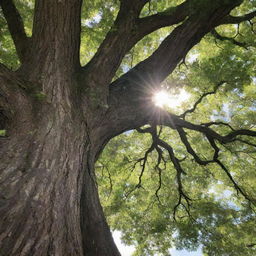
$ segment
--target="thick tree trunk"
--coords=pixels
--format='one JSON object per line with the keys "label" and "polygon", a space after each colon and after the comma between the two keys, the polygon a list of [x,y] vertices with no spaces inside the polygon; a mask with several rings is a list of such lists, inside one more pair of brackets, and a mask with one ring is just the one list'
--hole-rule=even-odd
{"label": "thick tree trunk", "polygon": [[[19,17],[8,22],[22,64],[17,74],[6,69],[0,65],[0,128],[7,128],[7,137],[0,139],[0,255],[7,256],[25,255],[82,256],[116,256],[120,255],[114,243],[100,204],[95,179],[94,164],[99,153],[110,138],[126,130],[141,126],[155,119],[150,108],[144,103],[151,98],[151,91],[146,92],[146,86],[151,81],[159,83],[169,74],[192,47],[241,1],[215,1],[213,7],[207,9],[209,19],[206,24],[206,15],[197,17],[195,13],[190,17],[163,41],[156,52],[111,85],[110,92],[108,86],[124,55],[140,38],[154,29],[144,30],[145,22],[134,38],[130,37],[136,22],[141,21],[138,17],[140,11],[147,1],[133,1],[134,5],[127,5],[122,1],[116,23],[118,31],[110,31],[96,55],[88,65],[81,70],[79,62],[81,5],[83,0],[37,0],[35,4],[33,31],[31,38],[27,38]],[[5,0],[5,16],[13,18],[10,6]],[[133,11],[125,12],[129,6],[133,6]],[[26,51],[22,48],[29,42]],[[21,77],[29,82],[25,85]],[[152,18],[157,22],[157,15]]]}
{"label": "thick tree trunk", "polygon": [[[63,78],[58,80],[61,82],[55,83],[55,92],[60,92],[39,100],[25,95],[17,97],[18,102],[12,106],[11,115],[7,124],[8,136],[0,139],[0,223],[0,255],[6,256],[25,255],[56,255],[60,256],[91,255],[95,256],[114,255],[120,255],[114,243],[100,204],[95,180],[94,169],[95,156],[101,148],[101,143],[93,134],[93,125],[89,129],[85,123],[94,120],[87,120],[80,112],[78,107],[72,100],[67,90],[56,90],[56,88],[70,88],[64,84]],[[98,119],[95,114],[94,119]]]}

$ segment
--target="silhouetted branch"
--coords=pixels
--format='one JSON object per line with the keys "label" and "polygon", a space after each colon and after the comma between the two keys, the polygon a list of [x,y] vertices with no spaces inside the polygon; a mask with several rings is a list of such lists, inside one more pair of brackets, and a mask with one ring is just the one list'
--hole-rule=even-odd
{"label": "silhouetted branch", "polygon": [[[187,152],[192,155],[194,159],[199,165],[203,166],[216,163],[226,174],[237,192],[241,194],[250,203],[255,204],[255,200],[248,195],[235,180],[230,172],[219,158],[220,149],[216,143],[217,142],[225,145],[225,144],[237,141],[248,144],[251,146],[256,146],[252,143],[248,142],[236,137],[242,135],[256,137],[256,131],[248,130],[244,129],[236,130],[228,124],[223,122],[214,122],[204,123],[200,125],[196,125],[186,121],[175,115],[169,114],[169,118],[165,117],[165,122],[161,117],[161,124],[167,125],[173,129],[177,130],[178,133],[182,142],[186,148]],[[192,218],[190,214],[191,199],[184,191],[182,180],[182,175],[186,174],[180,163],[185,159],[178,159],[175,155],[173,148],[166,142],[162,140],[157,133],[156,124],[149,126],[151,127],[141,128],[137,128],[137,131],[141,133],[150,133],[152,137],[152,145],[146,152],[144,157],[138,160],[143,161],[141,173],[137,187],[141,185],[141,178],[144,172],[148,154],[154,150],[158,153],[157,164],[156,162],[155,168],[158,172],[159,177],[158,186],[155,195],[160,203],[158,193],[162,185],[162,168],[160,168],[161,162],[167,163],[163,156],[163,148],[167,151],[171,161],[176,171],[176,182],[179,195],[177,204],[174,207],[174,213],[173,211],[174,220],[176,220],[177,211],[180,206],[184,208],[188,215],[188,216]],[[214,151],[212,159],[202,160],[193,148],[188,140],[187,135],[184,129],[194,130],[201,133],[207,138],[209,145]],[[216,132],[209,127],[216,125],[223,125],[230,128],[231,132],[224,136]]]}
{"label": "silhouetted branch", "polygon": [[229,124],[224,122],[219,121],[217,122],[211,121],[213,122],[203,123],[200,124],[206,127],[209,127],[214,125],[218,126],[221,125],[229,127],[232,131],[236,130]]}
{"label": "silhouetted branch", "polygon": [[202,160],[200,158],[193,149],[189,142],[188,141],[185,131],[181,128],[178,128],[177,130],[179,134],[180,138],[182,142],[185,146],[188,153],[191,154],[196,162],[201,165],[206,165],[213,162],[211,161],[213,160],[206,160],[208,161]]}
{"label": "silhouetted branch", "polygon": [[245,15],[241,16],[232,16],[230,15],[226,17],[222,20],[220,24],[238,24],[245,21],[249,21],[253,19],[256,15],[256,10],[254,11],[253,11]]}
{"label": "silhouetted branch", "polygon": [[236,182],[231,174],[225,166],[220,160],[216,159],[215,161],[224,171],[227,175],[229,179],[232,183],[235,189],[236,189],[238,194],[242,194],[244,198],[248,200],[249,202],[253,202],[255,204],[254,200],[251,199],[247,194]]}
{"label": "silhouetted branch", "polygon": [[202,101],[206,96],[213,94],[215,94],[217,90],[221,85],[225,83],[225,81],[222,81],[220,82],[215,86],[213,91],[207,92],[202,95],[194,104],[192,108],[187,110],[182,114],[178,117],[180,117],[184,119],[185,119],[186,115],[189,113],[193,113],[196,109],[197,107]]}
{"label": "silhouetted branch", "polygon": [[228,41],[235,45],[236,45],[243,48],[247,49],[247,47],[246,43],[240,42],[236,40],[233,38],[228,37],[220,35],[214,28],[211,32],[212,35],[217,39],[221,41]]}
{"label": "silhouetted branch", "polygon": [[251,142],[246,141],[241,139],[237,139],[234,141],[238,141],[253,147],[256,147],[256,144]]}
{"label": "silhouetted branch", "polygon": [[159,203],[161,203],[161,201],[158,194],[162,186],[162,170],[159,166],[158,168],[156,168],[158,172],[158,178],[159,176],[158,183],[158,187],[156,191],[155,190],[155,194]]}
{"label": "silhouetted branch", "polygon": [[17,9],[14,4],[13,0],[0,0],[0,4],[2,8],[3,12],[4,15],[8,25],[9,30],[15,45],[17,53],[21,62],[23,62],[25,58],[26,52],[29,46],[29,39],[26,35],[23,22],[21,17]]}

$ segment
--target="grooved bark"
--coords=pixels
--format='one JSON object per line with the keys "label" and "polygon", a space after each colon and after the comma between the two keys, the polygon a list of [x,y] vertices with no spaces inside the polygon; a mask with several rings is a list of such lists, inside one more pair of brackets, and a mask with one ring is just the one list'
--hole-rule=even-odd
{"label": "grooved bark", "polygon": [[100,204],[94,177],[94,169],[95,156],[103,144],[93,136],[93,127],[87,128],[86,122],[95,123],[95,120],[86,120],[77,108],[77,104],[70,93],[70,83],[75,81],[70,80],[66,85],[67,77],[45,77],[45,82],[55,84],[52,88],[53,93],[39,100],[25,94],[20,101],[26,111],[22,111],[19,107],[13,109],[14,113],[10,116],[12,125],[8,131],[8,136],[0,139],[0,241],[1,255],[43,255],[77,256],[86,255],[120,255],[114,243]]}
{"label": "grooved bark", "polygon": [[57,135],[53,128],[49,133],[37,139],[37,136],[25,137],[23,141],[9,142],[8,151],[4,150],[0,155],[12,160],[8,163],[1,162],[1,177],[2,185],[1,200],[2,198],[1,211],[2,220],[1,227],[1,252],[4,255],[82,255],[80,228],[79,222],[80,214],[79,197],[81,193],[81,171],[82,173],[81,162],[83,159],[84,143],[84,139],[77,135],[69,139],[69,133],[59,130]]}

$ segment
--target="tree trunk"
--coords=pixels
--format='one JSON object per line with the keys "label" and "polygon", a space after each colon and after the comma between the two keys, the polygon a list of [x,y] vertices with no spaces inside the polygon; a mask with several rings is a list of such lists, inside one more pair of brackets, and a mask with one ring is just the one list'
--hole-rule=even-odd
{"label": "tree trunk", "polygon": [[[75,256],[88,255],[99,256],[110,255],[120,255],[114,243],[100,204],[95,180],[94,163],[102,144],[93,134],[93,125],[89,128],[86,123],[96,123],[92,120],[87,120],[80,112],[77,104],[72,99],[68,90],[57,90],[61,88],[69,88],[65,79],[59,77],[55,82],[55,94],[49,95],[42,99],[19,93],[18,97],[13,96],[14,104],[11,104],[12,111],[6,114],[9,120],[6,125],[8,136],[0,139],[0,181],[1,185],[0,198],[0,255],[43,255]],[[93,120],[97,119],[96,113]],[[15,82],[9,78],[9,82]],[[47,78],[47,84],[51,81]],[[5,79],[0,81],[7,83]],[[6,87],[10,87],[10,83]]]}
{"label": "tree trunk", "polygon": [[[190,48],[199,42],[202,37],[216,26],[235,6],[240,4],[241,0],[218,1],[207,9],[204,16],[192,14],[186,19],[186,10],[180,19],[173,18],[178,23],[185,19],[160,45],[152,55],[118,79],[108,87],[125,54],[136,42],[154,30],[147,20],[138,18],[140,11],[148,1],[134,0],[132,5],[122,1],[115,25],[109,32],[95,56],[85,67],[81,68],[79,61],[81,9],[82,0],[54,0],[35,1],[34,18],[32,37],[27,38],[19,15],[13,15],[14,5],[7,1],[0,1],[22,65],[16,73],[0,66],[0,129],[7,129],[7,137],[0,137],[0,255],[7,256],[25,255],[88,256],[116,256],[120,255],[114,243],[100,204],[95,178],[94,165],[99,153],[110,138],[128,129],[139,127],[161,117],[153,116],[151,109],[145,102],[151,102],[152,90],[147,91],[147,85],[157,86],[174,69],[181,59],[185,57]],[[153,20],[157,21],[156,29],[161,27],[158,15],[153,15]],[[131,5],[134,10],[126,11]],[[207,12],[209,17],[206,22]]]}

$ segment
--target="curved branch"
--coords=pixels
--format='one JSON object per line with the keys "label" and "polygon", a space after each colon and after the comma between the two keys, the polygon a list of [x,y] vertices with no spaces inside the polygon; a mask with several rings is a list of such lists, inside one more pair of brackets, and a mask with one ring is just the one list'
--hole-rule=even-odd
{"label": "curved branch", "polygon": [[[136,43],[133,38],[135,28],[136,28],[139,17],[140,12],[143,7],[149,0],[123,0],[119,2],[121,2],[119,11],[116,19],[112,27],[99,47],[96,53],[90,61],[83,68],[87,78],[90,83],[90,87],[105,87],[105,94],[107,89],[106,85],[110,83],[124,56],[132,47]],[[97,71],[99,66],[104,76],[99,76]]]}
{"label": "curved branch", "polygon": [[[97,52],[90,62],[83,68],[88,77],[87,84],[91,83],[93,87],[103,87],[104,94],[108,96],[108,88],[104,88],[112,79],[124,56],[136,43],[146,35],[162,27],[180,23],[181,21],[185,21],[179,26],[163,41],[158,49],[147,59],[136,66],[121,78],[137,80],[137,85],[144,81],[158,83],[164,80],[174,69],[177,65],[186,55],[189,50],[200,41],[203,36],[209,32],[218,24],[220,19],[227,15],[232,9],[240,3],[238,0],[234,1],[229,0],[228,3],[223,4],[221,1],[213,4],[209,1],[212,8],[207,8],[204,15],[201,15],[201,8],[192,11],[191,5],[191,1],[188,0],[176,7],[165,12],[139,19],[138,15],[143,6],[140,1],[132,0],[136,4],[127,6],[125,12],[121,1],[120,11],[114,25],[99,48]],[[100,67],[105,76],[99,76],[95,71]],[[205,17],[208,17],[207,21]]]}
{"label": "curved branch", "polygon": [[242,16],[234,16],[230,15],[226,17],[223,19],[222,20],[219,24],[219,25],[224,24],[238,24],[245,21],[249,21],[253,19],[255,16],[256,18],[256,10],[254,11],[253,11],[249,13]]}
{"label": "curved branch", "polygon": [[235,1],[227,6],[218,5],[211,9],[212,8],[207,9],[208,15],[207,23],[205,20],[205,16],[200,15],[197,13],[192,15],[172,31],[170,35],[166,37],[155,52],[148,58],[138,64],[132,69],[114,82],[111,86],[117,86],[121,84],[125,84],[125,87],[132,86],[143,88],[150,86],[159,87],[161,82],[175,69],[178,64],[186,55],[192,47],[199,43],[201,39],[217,25],[221,17],[226,15],[235,7]]}
{"label": "curved branch", "polygon": [[193,113],[196,109],[197,107],[202,101],[206,96],[213,94],[215,94],[217,90],[221,85],[225,83],[225,81],[222,81],[220,82],[215,86],[213,91],[207,92],[202,95],[194,104],[192,108],[187,110],[182,114],[178,117],[180,117],[184,119],[185,119],[186,115],[189,113]]}
{"label": "curved branch", "polygon": [[213,160],[201,160],[199,156],[197,154],[193,149],[188,140],[185,132],[182,128],[180,128],[176,130],[178,131],[181,140],[182,142],[185,146],[188,153],[192,155],[196,162],[201,165],[206,165],[213,162],[211,161]]}
{"label": "curved branch", "polygon": [[216,126],[221,125],[229,127],[232,131],[236,130],[229,124],[224,122],[219,121],[217,122],[211,121],[213,122],[203,123],[200,124],[206,127],[209,127],[214,125],[218,125]]}
{"label": "curved branch", "polygon": [[[155,168],[158,172],[159,178],[159,184],[155,194],[159,202],[161,202],[159,198],[158,193],[161,188],[162,183],[162,179],[161,174],[162,174],[162,170],[159,166],[162,160],[163,160],[166,165],[166,162],[162,155],[163,152],[161,148],[157,147],[159,146],[163,148],[168,152],[171,162],[172,162],[177,174],[176,175],[176,179],[179,196],[179,197],[178,201],[173,210],[174,221],[175,219],[176,221],[176,213],[179,206],[182,205],[185,209],[189,216],[190,216],[190,202],[191,200],[184,191],[182,181],[182,174],[186,174],[180,163],[183,160],[179,160],[175,155],[173,148],[166,142],[160,139],[155,125],[154,125],[149,128],[143,129],[137,129],[139,132],[144,133],[150,133],[152,137],[153,142],[151,148],[148,150],[153,149],[157,150],[158,156],[157,163],[155,167]],[[183,204],[182,199],[184,199],[187,205]]]}
{"label": "curved branch", "polygon": [[[190,201],[192,201],[193,200],[189,197],[187,195],[184,191],[182,181],[182,174],[186,174],[186,173],[180,164],[181,160],[178,159],[175,155],[172,147],[167,143],[159,138],[157,140],[158,145],[162,147],[167,150],[168,153],[171,161],[176,171],[176,180],[178,188],[179,198],[177,203],[174,207],[173,212],[173,217],[175,221],[176,219],[176,213],[180,205],[183,206],[189,216],[191,217],[190,212]],[[184,199],[187,205],[186,207],[186,205],[182,203],[182,199]]]}
{"label": "curved branch", "polygon": [[240,42],[238,41],[233,38],[220,35],[214,28],[211,32],[212,35],[217,39],[221,41],[228,41],[235,45],[236,45],[245,49],[248,49],[246,43]]}
{"label": "curved branch", "polygon": [[232,183],[234,187],[237,191],[237,193],[239,193],[246,199],[250,202],[254,203],[255,205],[255,200],[251,199],[243,189],[238,185],[229,171],[225,166],[220,160],[216,159],[215,161],[224,171],[228,177],[229,179]]}
{"label": "curved branch", "polygon": [[189,2],[188,0],[183,3],[175,7],[173,7],[169,8],[162,12],[160,12],[156,14],[142,18],[138,20],[137,25],[135,36],[135,40],[138,41],[146,35],[151,33],[156,30],[160,28],[177,24],[185,20],[188,15],[189,15],[191,10],[190,7]]}
{"label": "curved branch", "polygon": [[238,141],[248,145],[256,148],[256,143],[249,142],[241,139],[237,139],[234,141]]}
{"label": "curved branch", "polygon": [[8,25],[9,30],[16,48],[17,54],[21,62],[24,62],[24,60],[26,56],[26,52],[29,46],[29,39],[26,35],[24,28],[24,25],[21,17],[18,11],[13,2],[13,0],[0,0],[0,4],[2,8],[3,12],[4,15]]}
{"label": "curved branch", "polygon": [[142,0],[133,0],[131,1],[121,1],[120,10],[113,26],[100,46],[94,57],[91,60],[84,68],[85,74],[91,73],[100,66],[105,75],[106,76],[98,76],[98,73],[89,79],[94,82],[94,86],[100,87],[110,83],[124,56],[133,46],[145,36],[160,28],[177,24],[186,18],[189,12],[187,1],[179,6],[175,7],[170,11],[163,12],[158,14],[142,18],[138,18],[141,10],[148,0],[140,1]]}

